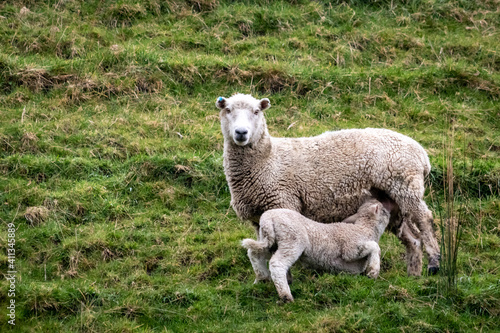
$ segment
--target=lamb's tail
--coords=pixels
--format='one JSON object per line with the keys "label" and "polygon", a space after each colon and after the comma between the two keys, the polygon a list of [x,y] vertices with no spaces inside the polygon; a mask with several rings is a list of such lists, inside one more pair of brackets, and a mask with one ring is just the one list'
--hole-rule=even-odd
{"label": "lamb's tail", "polygon": [[244,248],[259,252],[266,251],[274,245],[275,241],[275,236],[274,227],[272,223],[268,223],[268,221],[261,219],[259,234],[259,240],[250,239],[246,239],[242,240],[241,244]]}
{"label": "lamb's tail", "polygon": [[241,241],[241,244],[244,248],[254,250],[252,251],[258,252],[262,252],[268,249],[267,242],[254,240],[252,239],[245,239]]}

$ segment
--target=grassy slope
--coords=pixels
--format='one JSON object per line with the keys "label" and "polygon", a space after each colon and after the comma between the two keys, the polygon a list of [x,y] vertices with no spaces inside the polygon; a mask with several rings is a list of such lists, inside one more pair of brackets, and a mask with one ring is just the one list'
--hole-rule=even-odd
{"label": "grassy slope", "polygon": [[[0,4],[0,183],[2,231],[10,221],[17,225],[17,269],[20,273],[17,289],[17,329],[29,331],[203,331],[465,331],[476,329],[491,331],[498,327],[500,303],[499,267],[500,255],[500,45],[498,1],[372,1],[323,2],[213,1],[93,1],[68,1],[12,1]],[[428,149],[433,167],[430,183],[432,198],[443,198],[443,140],[452,125],[455,129],[456,184],[462,191],[458,197],[466,206],[465,233],[459,259],[459,292],[452,300],[439,295],[436,277],[408,278],[405,273],[404,248],[392,234],[382,236],[383,272],[376,282],[360,276],[317,274],[296,267],[292,290],[297,302],[279,306],[273,285],[252,285],[253,272],[239,241],[254,234],[250,226],[239,221],[229,206],[230,199],[222,168],[222,137],[214,102],[217,96],[242,92],[270,98],[273,105],[266,115],[273,136],[309,136],[333,129],[373,126],[391,128],[415,138]],[[42,207],[29,223],[24,216],[28,207]],[[4,251],[0,255],[1,271],[7,270],[7,258]],[[4,309],[0,312],[0,327],[7,327]],[[9,298],[0,293],[1,309],[5,308]],[[0,232],[0,244],[6,244],[7,231]],[[6,280],[0,281],[1,290],[7,290]],[[429,194],[426,201],[438,211]]]}

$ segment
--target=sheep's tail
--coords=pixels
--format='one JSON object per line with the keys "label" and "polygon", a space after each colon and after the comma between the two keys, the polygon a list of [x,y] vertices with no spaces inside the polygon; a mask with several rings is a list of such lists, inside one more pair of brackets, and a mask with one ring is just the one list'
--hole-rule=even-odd
{"label": "sheep's tail", "polygon": [[261,223],[259,233],[259,240],[250,239],[246,239],[242,240],[241,244],[244,248],[248,249],[252,249],[253,251],[260,252],[266,251],[270,249],[274,245],[275,241],[275,236],[274,227],[272,223]]}
{"label": "sheep's tail", "polygon": [[431,168],[431,166],[429,158],[426,152],[424,150],[424,162],[423,160],[424,168],[424,176],[426,177],[430,174]]}
{"label": "sheep's tail", "polygon": [[430,173],[431,169],[431,165],[429,157],[427,152],[421,145],[417,143],[420,149],[420,154],[417,154],[420,158],[423,168],[423,173],[424,177],[427,177]]}

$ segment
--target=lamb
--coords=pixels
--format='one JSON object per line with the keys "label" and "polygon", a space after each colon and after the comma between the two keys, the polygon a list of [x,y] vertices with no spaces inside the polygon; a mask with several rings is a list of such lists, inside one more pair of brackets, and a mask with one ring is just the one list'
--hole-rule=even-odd
{"label": "lamb", "polygon": [[263,111],[271,106],[268,98],[258,100],[250,95],[236,94],[229,98],[219,97],[215,104],[220,110],[221,127],[224,137],[223,164],[231,195],[231,204],[240,219],[252,221],[257,228],[260,216],[267,210],[281,208],[293,210],[313,220],[324,223],[338,222],[355,213],[363,202],[363,192],[369,190],[378,199],[390,198],[399,206],[399,213],[392,213],[388,229],[397,235],[406,247],[407,271],[409,275],[420,275],[422,270],[422,242],[425,247],[429,261],[428,268],[430,273],[435,273],[439,268],[440,250],[434,233],[432,214],[423,200],[425,176],[430,173],[430,162],[424,149],[413,139],[390,130],[370,128],[362,129],[351,129],[327,132],[315,137],[299,138],[276,138],[269,135]]}
{"label": "lamb", "polygon": [[[256,276],[256,282],[272,279],[280,297],[285,303],[294,301],[287,281],[287,273],[292,265],[298,260],[311,268],[335,271],[344,271],[355,274],[366,272],[368,277],[377,278],[380,270],[380,248],[378,244],[381,235],[384,231],[389,222],[390,215],[388,210],[377,200],[372,199],[365,202],[359,209],[353,224],[344,222],[329,224],[318,223],[309,219],[294,211],[286,209],[275,209],[267,211],[261,216],[258,240],[246,239],[242,240],[242,246],[246,248]],[[277,247],[276,251],[271,255],[272,248]],[[270,257],[268,269],[265,263]]]}

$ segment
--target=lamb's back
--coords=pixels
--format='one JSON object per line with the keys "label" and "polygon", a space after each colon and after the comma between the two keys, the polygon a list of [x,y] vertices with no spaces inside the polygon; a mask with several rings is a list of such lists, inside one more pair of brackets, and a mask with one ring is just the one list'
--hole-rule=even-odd
{"label": "lamb's back", "polygon": [[343,254],[347,251],[352,252],[352,247],[360,244],[368,238],[363,227],[359,225],[343,223],[326,224],[317,223],[307,225],[309,240],[309,247],[305,249],[300,261],[310,268],[332,271],[347,271],[351,273],[361,273],[364,268],[366,259],[362,259],[351,262],[346,262],[343,258]]}

